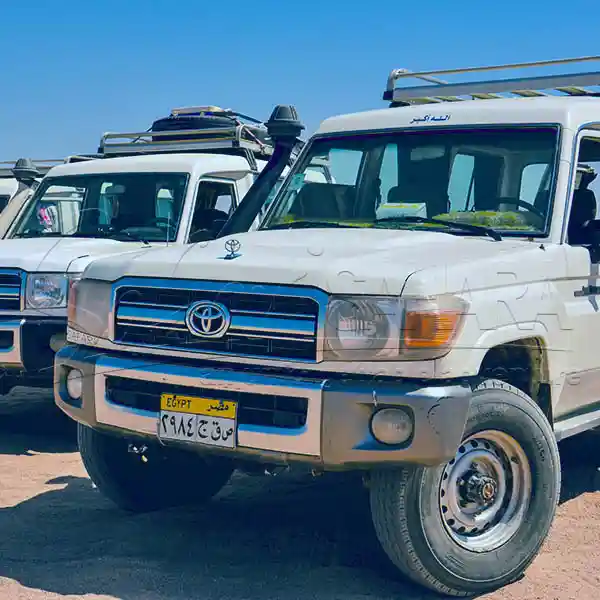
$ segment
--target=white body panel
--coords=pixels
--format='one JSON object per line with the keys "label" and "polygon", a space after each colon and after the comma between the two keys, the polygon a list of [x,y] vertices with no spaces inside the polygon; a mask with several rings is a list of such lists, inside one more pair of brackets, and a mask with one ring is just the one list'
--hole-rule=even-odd
{"label": "white body panel", "polygon": [[[572,386],[572,375],[581,372],[600,372],[594,344],[600,333],[600,317],[593,299],[573,295],[594,274],[588,251],[565,244],[565,217],[569,209],[571,189],[575,178],[576,133],[582,129],[600,128],[600,102],[595,98],[545,98],[473,101],[380,110],[330,118],[321,125],[317,135],[427,127],[457,127],[473,125],[540,124],[561,126],[561,137],[549,234],[541,238],[505,238],[499,242],[486,237],[454,236],[442,232],[373,230],[357,228],[254,231],[234,236],[241,244],[239,259],[224,262],[226,238],[189,248],[172,247],[150,252],[143,250],[123,256],[113,255],[90,263],[84,276],[113,282],[123,277],[168,278],[310,286],[331,294],[383,295],[417,297],[451,294],[463,297],[469,304],[469,313],[451,351],[442,358],[426,361],[397,361],[366,363],[318,363],[305,365],[308,370],[332,370],[442,379],[477,375],[486,352],[493,346],[532,336],[541,340],[547,352],[547,378],[552,388],[556,416],[570,412],[583,403],[582,394],[564,394],[565,386]],[[281,365],[282,361],[240,358],[239,363]],[[96,340],[101,347],[124,350],[108,340]],[[174,356],[200,356],[192,353],[168,351]],[[140,352],[160,353],[150,348],[141,348]],[[382,205],[383,212],[395,209]],[[222,358],[203,356],[219,362]]]}

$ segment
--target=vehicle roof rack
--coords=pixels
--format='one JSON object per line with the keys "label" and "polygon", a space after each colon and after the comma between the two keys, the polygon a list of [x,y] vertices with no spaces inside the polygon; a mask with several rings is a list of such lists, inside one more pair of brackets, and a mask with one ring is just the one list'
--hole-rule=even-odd
{"label": "vehicle roof rack", "polygon": [[[98,152],[104,158],[145,154],[170,153],[198,153],[215,152],[245,156],[255,171],[257,167],[256,159],[268,160],[275,148],[268,135],[266,127],[261,121],[235,111],[212,106],[195,106],[172,109],[169,117],[160,121],[170,121],[168,129],[161,129],[155,126],[159,121],[155,121],[152,127],[143,132],[106,132],[101,139]],[[190,123],[189,119],[194,117],[205,118],[216,118],[215,125],[208,124],[207,128],[177,128],[176,120],[180,119],[183,124]],[[231,122],[231,126],[222,126],[223,120]]]}
{"label": "vehicle roof rack", "polygon": [[[65,163],[64,159],[32,159],[32,162],[43,177],[52,167]],[[0,161],[0,178],[15,178],[13,171],[17,161],[15,159],[10,161]]]}
{"label": "vehicle roof rack", "polygon": [[[471,100],[500,99],[508,97],[532,97],[557,96],[600,97],[600,90],[588,89],[594,86],[600,86],[600,71],[582,72],[519,78],[450,83],[437,77],[441,75],[450,75],[479,72],[551,66],[596,61],[600,61],[600,56],[585,56],[585,57],[561,59],[480,67],[419,72],[415,72],[405,69],[394,69],[390,73],[383,99],[391,102],[391,107],[416,105]],[[396,82],[412,78],[428,82],[429,85],[396,88]],[[500,94],[512,94],[512,96],[504,96]]]}

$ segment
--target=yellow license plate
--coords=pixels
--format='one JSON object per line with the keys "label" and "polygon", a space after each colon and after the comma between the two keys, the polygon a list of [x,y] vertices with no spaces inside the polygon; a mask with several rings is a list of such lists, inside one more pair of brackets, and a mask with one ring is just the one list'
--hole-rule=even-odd
{"label": "yellow license plate", "polygon": [[228,401],[166,393],[161,395],[158,434],[161,439],[168,440],[186,441],[215,446],[234,448],[236,444],[237,414],[237,403],[233,401]]}
{"label": "yellow license plate", "polygon": [[173,411],[192,414],[223,417],[235,419],[237,415],[237,403],[232,401],[227,401],[198,397],[169,394],[161,394],[161,410]]}

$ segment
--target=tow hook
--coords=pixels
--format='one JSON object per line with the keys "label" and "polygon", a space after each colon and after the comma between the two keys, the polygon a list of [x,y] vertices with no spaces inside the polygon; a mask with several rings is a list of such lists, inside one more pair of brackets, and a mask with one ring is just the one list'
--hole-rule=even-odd
{"label": "tow hook", "polygon": [[274,477],[290,470],[289,465],[281,465],[257,463],[252,462],[240,461],[238,464],[238,469],[245,474],[251,476],[265,476]]}
{"label": "tow hook", "polygon": [[149,448],[145,445],[138,446],[132,443],[129,443],[128,448],[128,453],[134,454],[139,456],[144,463],[148,462],[148,458],[145,454]]}

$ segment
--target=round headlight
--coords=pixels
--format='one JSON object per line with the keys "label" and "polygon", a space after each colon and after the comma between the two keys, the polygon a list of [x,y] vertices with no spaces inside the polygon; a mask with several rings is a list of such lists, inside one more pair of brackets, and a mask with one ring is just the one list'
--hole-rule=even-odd
{"label": "round headlight", "polygon": [[373,435],[379,442],[389,445],[398,445],[407,442],[411,437],[413,433],[414,425],[412,417],[404,410],[400,408],[385,408],[374,413],[371,419],[371,431]]}
{"label": "round headlight", "polygon": [[67,392],[71,398],[76,399],[80,399],[82,395],[83,385],[83,373],[76,369],[71,369],[68,373],[66,379],[66,386]]}
{"label": "round headlight", "polygon": [[325,336],[331,350],[344,352],[351,351],[377,351],[385,348],[390,336],[390,325],[388,316],[377,303],[359,299],[339,299],[332,302],[329,309],[325,329]]}

